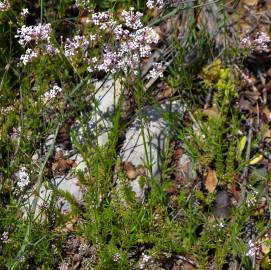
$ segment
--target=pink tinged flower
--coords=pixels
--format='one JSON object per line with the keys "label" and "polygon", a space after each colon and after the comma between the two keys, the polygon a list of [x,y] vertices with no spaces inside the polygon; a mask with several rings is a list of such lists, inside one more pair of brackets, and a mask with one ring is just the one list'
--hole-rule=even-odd
{"label": "pink tinged flower", "polygon": [[50,55],[56,55],[60,53],[59,49],[50,44],[49,44],[45,46],[45,53],[49,54]]}
{"label": "pink tinged flower", "polygon": [[23,166],[21,167],[20,168],[18,174],[18,180],[17,184],[20,189],[20,190],[24,190],[26,186],[27,187],[29,185],[30,181],[29,175],[26,168]]}
{"label": "pink tinged flower", "polygon": [[89,40],[84,36],[81,36],[77,35],[72,39],[67,39],[66,43],[64,47],[64,53],[66,57],[70,59],[77,55],[86,51],[90,44]]}
{"label": "pink tinged flower", "polygon": [[271,40],[269,36],[266,33],[262,32],[257,32],[256,35],[256,37],[254,38],[247,36],[243,37],[241,40],[241,45],[246,48],[249,49],[258,51],[262,51],[262,52],[266,51],[270,48],[271,44]]}
{"label": "pink tinged flower", "polygon": [[[127,72],[128,70],[136,75],[141,59],[149,56],[152,50],[152,46],[158,43],[159,39],[159,35],[152,28],[143,26],[140,20],[143,15],[139,12],[135,12],[133,8],[128,11],[123,11],[121,15],[123,20],[123,24],[117,24],[112,21],[113,28],[111,28],[115,42],[112,47],[112,43],[109,49],[104,50],[102,58],[96,61],[96,59],[88,59],[89,67],[86,69],[90,72],[99,71],[114,73],[120,71]],[[92,15],[92,20],[94,24],[102,28],[111,20],[109,13],[96,13]]]}
{"label": "pink tinged flower", "polygon": [[247,253],[245,254],[249,257],[254,257],[259,250],[259,246],[258,248],[252,240],[249,240],[248,245],[249,248]]}
{"label": "pink tinged flower", "polygon": [[51,24],[50,23],[43,25],[42,24],[38,24],[37,26],[28,26],[23,25],[22,28],[18,29],[17,31],[17,35],[14,36],[20,40],[18,41],[20,45],[24,46],[31,41],[35,41],[36,45],[37,44],[42,41],[48,40],[52,30],[51,28]]}
{"label": "pink tinged flower", "polygon": [[130,8],[130,10],[128,11],[124,10],[121,14],[122,18],[124,22],[124,25],[135,30],[143,27],[143,25],[141,21],[141,16],[142,18],[143,14],[139,12],[135,12],[134,9],[135,8]]}
{"label": "pink tinged flower", "polygon": [[93,13],[92,16],[92,23],[97,26],[99,26],[100,30],[106,30],[106,29],[111,27],[115,25],[116,23],[117,22],[113,21],[111,14],[108,12],[100,12],[96,13]]}
{"label": "pink tinged flower", "polygon": [[255,46],[259,46],[262,50],[266,50],[270,44],[271,41],[269,36],[267,36],[267,34],[263,32],[258,32],[257,35],[256,39],[254,40]]}
{"label": "pink tinged flower", "polygon": [[151,53],[151,46],[149,45],[143,45],[145,46],[141,46],[140,49],[140,54],[141,58],[143,58],[148,57]]}
{"label": "pink tinged flower", "polygon": [[123,25],[118,25],[113,29],[113,33],[116,40],[118,40],[122,38],[124,34],[124,30],[122,26]]}
{"label": "pink tinged flower", "polygon": [[4,231],[0,239],[2,242],[6,244],[10,242],[9,235],[10,234],[6,231]]}
{"label": "pink tinged flower", "polygon": [[154,43],[152,44],[157,44],[159,41],[159,36],[155,30],[149,27],[145,27],[144,29],[146,42],[149,44]]}
{"label": "pink tinged flower", "polygon": [[10,4],[9,1],[5,0],[6,1],[0,1],[0,12],[5,11],[6,11],[10,8]]}

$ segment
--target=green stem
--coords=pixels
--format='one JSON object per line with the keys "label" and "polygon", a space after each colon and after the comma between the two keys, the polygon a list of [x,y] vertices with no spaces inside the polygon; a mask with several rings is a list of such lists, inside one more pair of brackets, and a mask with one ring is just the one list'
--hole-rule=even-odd
{"label": "green stem", "polygon": [[40,19],[42,25],[43,17],[43,0],[40,0]]}
{"label": "green stem", "polygon": [[56,139],[61,123],[59,123],[56,128],[55,131],[53,141],[45,158],[41,165],[38,177],[38,179],[35,192],[34,191],[35,197],[32,204],[30,208],[30,212],[28,216],[28,224],[23,243],[20,250],[19,250],[16,261],[12,266],[10,269],[15,270],[23,257],[24,254],[29,243],[29,239],[31,230],[32,229],[33,221],[35,214],[40,191],[42,185],[43,175],[45,168],[46,165],[49,159],[53,152]]}
{"label": "green stem", "polygon": [[193,1],[189,1],[185,2],[182,3],[170,12],[158,19],[152,22],[148,25],[150,27],[158,24],[166,20],[175,15],[180,11],[192,8],[194,9],[196,8],[205,6],[213,4],[222,1],[220,0],[216,0],[212,2],[203,4],[196,5],[192,7],[185,7],[184,4],[188,2],[194,2],[194,0]]}

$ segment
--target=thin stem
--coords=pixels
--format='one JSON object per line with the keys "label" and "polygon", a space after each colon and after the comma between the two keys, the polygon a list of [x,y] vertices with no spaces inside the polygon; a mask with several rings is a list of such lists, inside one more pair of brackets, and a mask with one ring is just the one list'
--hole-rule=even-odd
{"label": "thin stem", "polygon": [[20,250],[19,251],[17,257],[16,262],[12,265],[11,270],[16,269],[22,258],[29,243],[29,239],[31,230],[32,229],[33,221],[35,214],[37,206],[40,190],[42,185],[43,175],[45,168],[46,165],[49,159],[53,152],[56,139],[61,123],[59,123],[56,128],[55,131],[53,141],[46,156],[44,160],[41,164],[37,182],[35,193],[34,191],[35,197],[32,204],[30,208],[30,212],[28,216],[28,224],[23,243]]}
{"label": "thin stem", "polygon": [[206,6],[222,1],[220,0],[215,0],[215,1],[208,3],[196,5],[192,7],[185,7],[184,4],[188,2],[192,2],[194,1],[190,1],[184,2],[178,6],[170,12],[167,14],[163,16],[159,19],[156,20],[152,22],[148,25],[150,27],[158,24],[165,20],[166,20],[175,15],[180,11],[192,8],[194,9],[200,7]]}
{"label": "thin stem", "polygon": [[42,25],[43,17],[43,0],[40,0],[40,19]]}

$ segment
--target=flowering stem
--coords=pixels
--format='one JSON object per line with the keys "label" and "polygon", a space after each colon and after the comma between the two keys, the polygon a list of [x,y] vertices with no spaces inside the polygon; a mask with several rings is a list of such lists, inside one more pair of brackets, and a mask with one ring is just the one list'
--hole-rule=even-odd
{"label": "flowering stem", "polygon": [[[17,269],[17,267],[24,254],[29,243],[29,238],[33,223],[37,206],[40,190],[42,185],[43,175],[46,165],[49,159],[53,152],[56,140],[58,133],[63,121],[60,120],[58,124],[55,129],[54,136],[52,143],[50,146],[49,150],[45,158],[41,164],[37,182],[36,188],[34,193],[35,197],[32,204],[30,208],[30,212],[28,216],[28,224],[25,235],[23,243],[18,253],[16,261],[14,263],[10,269],[13,270]],[[65,98],[65,102],[68,102],[69,98],[70,98],[85,84],[87,80],[85,79],[80,82]]]}
{"label": "flowering stem", "polygon": [[47,154],[44,160],[41,165],[40,171],[38,177],[37,184],[35,192],[35,197],[32,204],[30,208],[30,212],[28,216],[28,224],[23,243],[21,248],[18,253],[16,262],[12,265],[11,270],[16,269],[29,243],[29,239],[31,228],[32,228],[33,220],[35,213],[39,196],[40,191],[42,184],[44,170],[47,163],[49,159],[53,152],[56,139],[61,123],[59,123],[56,128],[55,131],[53,141]]}

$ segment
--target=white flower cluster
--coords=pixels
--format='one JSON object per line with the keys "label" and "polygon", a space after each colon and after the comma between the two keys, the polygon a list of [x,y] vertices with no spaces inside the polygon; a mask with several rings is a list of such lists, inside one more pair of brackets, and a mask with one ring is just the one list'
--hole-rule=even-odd
{"label": "white flower cluster", "polygon": [[[138,67],[140,63],[140,59],[147,57],[151,54],[152,45],[157,44],[159,40],[159,37],[155,30],[149,27],[143,27],[141,20],[142,14],[138,12],[135,12],[133,8],[128,11],[123,11],[121,15],[123,24],[117,24],[116,22],[112,21],[110,16],[98,16],[103,18],[103,24],[107,24],[107,25],[112,27],[113,40],[115,40],[114,46],[111,45],[105,46],[102,59],[94,66],[89,68],[90,71],[95,70],[109,72],[114,73],[121,70],[127,72],[128,69],[132,71],[136,74]],[[95,20],[93,23],[96,25],[100,25],[95,16]],[[110,22],[104,20],[106,17]],[[103,30],[103,27],[100,27],[100,30]]]}
{"label": "white flower cluster", "polygon": [[5,244],[10,242],[9,235],[10,234],[6,231],[4,231],[0,239],[4,244],[5,242]]}
{"label": "white flower cluster", "polygon": [[113,259],[114,262],[118,262],[121,258],[121,257],[119,253],[115,253],[117,254],[114,254]]}
{"label": "white flower cluster", "polygon": [[124,22],[124,25],[127,27],[135,30],[143,27],[143,25],[141,21],[141,16],[142,18],[143,14],[139,12],[135,12],[133,7],[131,7],[129,11],[123,10],[121,14],[122,17]]}
{"label": "white flower cluster", "polygon": [[42,41],[48,40],[52,30],[51,28],[51,24],[49,23],[44,25],[40,24],[39,24],[35,26],[27,26],[23,25],[20,29],[17,30],[17,35],[14,36],[17,38],[19,38],[19,41],[18,41],[20,45],[24,46],[31,41],[35,41],[36,45],[37,44]]}
{"label": "white flower cluster", "polygon": [[108,12],[99,12],[97,13],[93,13],[92,16],[92,23],[97,26],[99,26],[100,30],[105,30],[112,27],[112,26],[116,24],[116,23],[112,18],[111,14]]}
{"label": "white flower cluster", "polygon": [[14,110],[14,107],[12,106],[6,106],[8,107],[3,107],[0,109],[0,113],[4,115],[5,115]]}
{"label": "white flower cluster", "polygon": [[253,190],[247,194],[246,200],[245,200],[248,207],[252,207],[255,206],[256,202],[257,204],[257,198],[258,192],[254,190]]}
{"label": "white flower cluster", "polygon": [[131,33],[130,32],[124,37],[120,41],[118,45],[112,48],[108,47],[104,52],[103,56],[103,60],[93,68],[102,71],[114,73],[121,70],[125,72],[129,69],[136,74],[138,67],[140,63],[140,59],[147,57],[151,54],[152,45],[158,42],[159,38],[156,32],[150,28],[146,27],[137,30]]}
{"label": "white flower cluster", "polygon": [[74,57],[75,56],[80,54],[80,52],[85,53],[88,48],[90,44],[90,41],[84,36],[75,35],[73,39],[67,39],[64,48],[64,53],[66,57],[70,59]]}
{"label": "white flower cluster", "polygon": [[260,247],[253,242],[254,241],[250,240],[248,242],[248,246],[249,248],[247,254],[246,252],[246,256],[251,257],[249,258],[253,258],[256,254],[260,252]]}
{"label": "white flower cluster", "polygon": [[269,36],[266,33],[262,32],[257,32],[255,38],[253,39],[247,36],[243,37],[241,40],[241,44],[246,48],[255,51],[255,50],[261,52],[267,51],[271,46],[271,40]]}
{"label": "white flower cluster", "polygon": [[38,53],[33,50],[34,49],[28,48],[25,53],[26,54],[21,55],[20,60],[20,62],[24,65],[26,65],[33,60],[33,59],[38,57]]}
{"label": "white flower cluster", "polygon": [[147,8],[150,9],[159,8],[157,9],[162,9],[164,5],[164,1],[162,0],[148,0],[146,4]]}
{"label": "white flower cluster", "polygon": [[20,12],[21,16],[25,17],[29,14],[29,10],[27,8],[23,8],[21,14]]}
{"label": "white flower cluster", "polygon": [[53,89],[51,89],[48,91],[44,93],[43,97],[43,101],[46,102],[54,98],[61,92],[62,92],[62,88],[60,87],[56,84],[54,84],[52,88]]}
{"label": "white flower cluster", "polygon": [[120,71],[126,72],[129,70],[136,74],[140,63],[141,58],[148,57],[151,53],[152,45],[157,44],[159,40],[158,34],[151,27],[143,27],[141,20],[143,14],[134,10],[134,8],[130,8],[128,11],[124,10],[121,14],[121,24],[114,21],[112,15],[108,12],[101,12],[92,14],[92,18],[91,22],[94,26],[98,26],[96,38],[100,36],[111,34],[113,41],[108,44],[104,44],[103,48],[102,57],[99,59],[94,58],[88,59],[87,64],[89,65],[88,70],[90,72],[97,71],[101,71],[113,73]]}
{"label": "white flower cluster", "polygon": [[142,261],[139,266],[139,269],[146,269],[146,264],[150,261],[152,260],[151,256],[144,253],[143,254]]}
{"label": "white flower cluster", "polygon": [[8,0],[3,0],[5,1],[0,1],[0,12],[5,11],[6,11],[10,8],[10,4]]}
{"label": "white flower cluster", "polygon": [[148,76],[147,74],[147,79],[154,78],[154,79],[159,77],[161,78],[163,77],[163,73],[165,66],[161,63],[154,62],[152,65],[153,67],[154,68],[150,70]]}
{"label": "white flower cluster", "polygon": [[43,53],[51,55],[56,55],[60,53],[59,49],[55,47],[51,44],[50,45],[50,40],[49,42],[46,46],[45,44],[45,52]]}
{"label": "white flower cluster", "polygon": [[18,180],[17,184],[20,189],[20,190],[24,190],[26,186],[28,186],[30,182],[29,175],[26,168],[23,166],[21,167],[20,168],[18,174]]}
{"label": "white flower cluster", "polygon": [[52,29],[51,28],[51,23],[50,25],[49,23],[44,25],[40,24],[39,24],[35,26],[28,26],[23,25],[22,28],[18,29],[17,31],[17,35],[14,36],[19,39],[19,44],[24,47],[29,43],[33,41],[34,41],[36,47],[33,49],[28,48],[25,54],[21,55],[20,60],[20,64],[25,65],[29,63],[34,59],[40,56],[41,55],[55,55],[59,53],[60,53],[59,49],[54,47],[51,43],[50,41],[50,37]]}
{"label": "white flower cluster", "polygon": [[[159,36],[153,28],[149,27],[144,27],[141,21],[143,14],[134,10],[134,8],[130,8],[128,11],[124,10],[121,14],[120,23],[114,20],[111,12],[103,12],[93,13],[89,22],[96,29],[95,34],[90,33],[86,36],[82,35],[77,35],[72,38],[68,38],[64,44],[64,54],[69,60],[73,60],[78,55],[81,62],[88,66],[88,72],[98,71],[114,73],[120,71],[137,73],[141,59],[149,57],[151,53],[153,45],[157,44],[159,40]],[[19,42],[23,47],[32,40],[37,44],[42,41],[47,45],[29,50],[21,58],[21,62],[25,65],[40,54],[48,54],[55,55],[59,53],[58,49],[53,47],[50,43],[51,25],[49,24],[43,25],[39,24],[38,26],[24,26],[18,30],[16,37],[19,38]],[[100,37],[104,47],[99,57],[91,55],[92,41],[99,42]],[[108,44],[104,44],[104,36],[109,40]]]}

